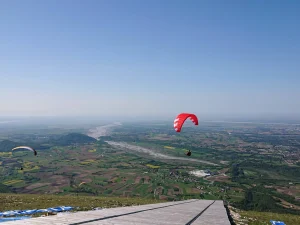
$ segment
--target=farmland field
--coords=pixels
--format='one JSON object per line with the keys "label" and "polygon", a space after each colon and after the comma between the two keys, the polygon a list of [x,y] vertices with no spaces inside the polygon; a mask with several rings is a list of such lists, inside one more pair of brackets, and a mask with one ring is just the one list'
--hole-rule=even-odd
{"label": "farmland field", "polygon": [[[41,139],[35,134],[39,130],[27,131],[22,135],[17,130],[15,135],[10,131],[10,140],[4,139],[0,143],[0,189],[12,194],[21,194],[50,195],[71,197],[90,196],[98,197],[141,198],[150,200],[181,200],[193,198],[206,199],[219,199],[243,210],[255,210],[279,213],[290,213],[299,216],[300,208],[300,181],[299,152],[300,140],[297,135],[297,126],[290,125],[286,127],[278,126],[269,127],[270,133],[264,134],[259,129],[265,129],[262,125],[246,124],[217,124],[211,123],[203,124],[199,129],[188,125],[183,128],[183,132],[175,134],[169,126],[165,125],[124,123],[123,125],[113,124],[104,128],[81,129],[81,134],[73,131],[63,132],[49,130],[48,135],[44,130]],[[34,145],[39,154],[35,157],[30,151],[20,151],[11,153],[10,148],[18,144]],[[272,139],[271,133],[278,135],[279,130],[294,133],[293,137],[282,134],[280,145],[277,139]],[[264,200],[259,196],[262,192],[270,200]],[[188,149],[193,154],[189,157],[184,154]],[[274,202],[272,207],[263,201]],[[250,192],[252,199],[246,199]],[[4,209],[14,209],[10,208],[7,204]],[[83,181],[84,185],[78,186]]]}

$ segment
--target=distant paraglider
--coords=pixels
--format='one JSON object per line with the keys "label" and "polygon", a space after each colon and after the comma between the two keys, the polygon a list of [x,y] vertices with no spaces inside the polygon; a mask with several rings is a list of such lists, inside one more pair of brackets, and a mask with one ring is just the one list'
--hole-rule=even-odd
{"label": "distant paraglider", "polygon": [[20,149],[26,149],[33,152],[36,157],[37,154],[36,150],[35,150],[32,148],[28,146],[19,146],[14,148],[13,147],[12,151]]}
{"label": "distant paraglider", "polygon": [[[174,128],[176,132],[181,132],[182,127],[187,118],[191,118],[189,119],[196,125],[198,125],[198,119],[196,115],[188,113],[182,113],[180,114],[175,118],[174,123]],[[191,156],[191,151],[189,150],[185,153],[187,156]]]}
{"label": "distant paraglider", "polygon": [[86,182],[81,182],[78,187],[79,187],[84,184],[86,184]]}

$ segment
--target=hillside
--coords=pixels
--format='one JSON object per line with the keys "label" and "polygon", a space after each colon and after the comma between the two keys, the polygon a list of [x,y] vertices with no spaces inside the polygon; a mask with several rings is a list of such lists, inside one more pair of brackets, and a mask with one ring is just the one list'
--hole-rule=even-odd
{"label": "hillside", "polygon": [[93,143],[97,141],[97,140],[93,138],[83,134],[77,133],[69,133],[71,134],[64,135],[55,140],[54,141],[55,144],[61,146],[63,146],[75,144],[82,144]]}
{"label": "hillside", "polygon": [[0,142],[0,152],[7,152],[11,151],[11,149],[17,146],[23,145],[27,145],[32,147],[36,149],[49,149],[50,147],[55,145],[60,146],[66,146],[74,144],[84,144],[95,143],[97,140],[93,138],[83,134],[77,133],[69,133],[71,134],[64,135],[60,135],[54,138],[53,137],[50,139],[43,142],[30,141],[25,143],[25,141],[22,141],[22,143],[15,142],[10,140],[4,140]]}
{"label": "hillside", "polygon": [[[177,137],[169,133],[169,128],[159,127],[155,125],[124,125],[113,132],[110,136],[102,138],[98,141],[77,131],[71,131],[67,133],[41,134],[39,132],[11,135],[12,140],[34,147],[38,150],[38,157],[32,157],[32,154],[14,154],[2,153],[0,172],[0,182],[8,188],[18,194],[30,194],[65,195],[67,200],[77,201],[76,196],[81,201],[84,196],[113,198],[118,197],[125,198],[135,197],[142,198],[146,201],[153,199],[172,201],[191,199],[224,200],[234,207],[240,209],[242,213],[249,213],[249,222],[252,218],[261,221],[253,224],[262,224],[271,219],[275,219],[274,214],[286,215],[278,218],[288,222],[287,217],[299,220],[300,205],[298,199],[300,193],[299,168],[296,164],[299,160],[299,152],[292,146],[277,146],[267,138],[265,142],[260,142],[254,134],[258,132],[265,132],[265,126],[259,127],[252,125],[236,126],[230,125],[231,129],[237,131],[228,133],[224,132],[222,127],[208,126],[202,131],[188,130],[183,134]],[[286,127],[282,135],[278,134],[277,126],[271,129],[274,134],[285,140],[287,144],[297,142],[298,135],[293,135],[297,130]],[[173,157],[185,157],[190,160],[199,160],[201,163],[190,161],[169,160],[161,155]],[[184,153],[187,149],[192,151],[192,157],[186,157]],[[249,133],[253,134],[254,141],[247,137]],[[7,210],[16,208],[12,205],[7,205]],[[203,161],[213,162],[218,165],[203,163]],[[80,182],[87,184],[79,187]],[[111,142],[103,142],[110,138]],[[39,198],[38,202],[45,203]],[[22,195],[25,199],[29,195]],[[18,170],[22,166],[23,170]]]}
{"label": "hillside", "polygon": [[108,208],[126,206],[138,205],[158,203],[166,201],[151,199],[134,198],[110,197],[84,196],[69,196],[47,195],[23,194],[0,194],[0,211],[13,210],[38,209],[53,207],[64,205],[69,206],[78,207],[77,210],[91,210],[97,207]]}
{"label": "hillside", "polygon": [[11,191],[8,186],[1,184],[0,185],[0,193],[11,193]]}
{"label": "hillside", "polygon": [[12,149],[13,148],[20,145],[21,144],[13,141],[8,140],[4,140],[0,142],[0,152],[10,152]]}
{"label": "hillside", "polygon": [[232,217],[235,224],[239,224],[258,225],[265,225],[271,223],[268,221],[272,220],[279,221],[284,221],[286,225],[293,225],[300,224],[300,216],[286,213],[278,213],[268,212],[250,211],[246,211],[235,208],[229,205],[230,217]]}

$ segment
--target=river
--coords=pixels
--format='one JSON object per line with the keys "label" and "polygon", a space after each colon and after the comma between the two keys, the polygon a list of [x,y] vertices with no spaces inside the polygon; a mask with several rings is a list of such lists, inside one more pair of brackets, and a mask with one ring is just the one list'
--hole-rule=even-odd
{"label": "river", "polygon": [[[167,155],[160,153],[154,151],[154,150],[126,143],[127,142],[122,142],[106,141],[109,145],[123,149],[125,149],[133,151],[147,154],[156,158],[171,160],[188,161],[193,162],[197,162],[205,164],[217,166],[218,164],[202,160],[192,158],[188,157],[179,157]],[[102,126],[99,126],[94,129],[89,130],[88,134],[87,135],[94,138],[99,139],[99,137],[104,136],[109,136],[111,132],[114,127],[122,125],[121,123],[115,122],[115,123]]]}

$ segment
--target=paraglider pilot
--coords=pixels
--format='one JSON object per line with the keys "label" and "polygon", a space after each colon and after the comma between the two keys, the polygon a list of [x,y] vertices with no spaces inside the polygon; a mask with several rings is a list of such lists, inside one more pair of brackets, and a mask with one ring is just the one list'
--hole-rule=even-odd
{"label": "paraglider pilot", "polygon": [[191,156],[191,151],[189,149],[188,152],[184,153],[188,156]]}

